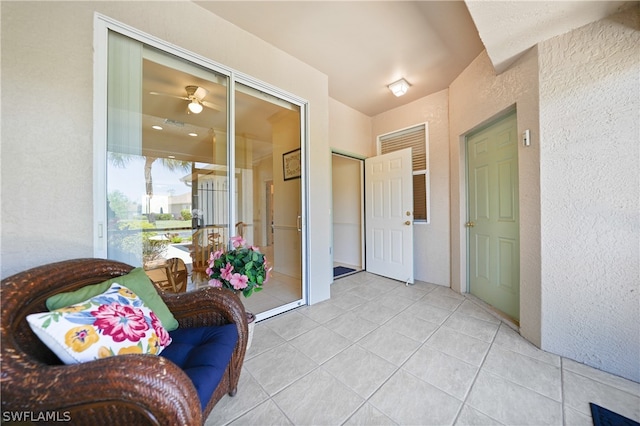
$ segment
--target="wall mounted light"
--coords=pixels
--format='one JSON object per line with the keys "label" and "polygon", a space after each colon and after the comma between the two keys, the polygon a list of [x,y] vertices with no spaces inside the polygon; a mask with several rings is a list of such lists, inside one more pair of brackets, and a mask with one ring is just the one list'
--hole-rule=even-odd
{"label": "wall mounted light", "polygon": [[398,97],[403,95],[407,92],[410,85],[404,78],[401,79],[389,85],[388,86],[388,87],[394,95]]}
{"label": "wall mounted light", "polygon": [[203,108],[202,104],[196,99],[194,99],[196,98],[192,99],[188,106],[189,111],[190,111],[195,114],[198,114],[202,112]]}

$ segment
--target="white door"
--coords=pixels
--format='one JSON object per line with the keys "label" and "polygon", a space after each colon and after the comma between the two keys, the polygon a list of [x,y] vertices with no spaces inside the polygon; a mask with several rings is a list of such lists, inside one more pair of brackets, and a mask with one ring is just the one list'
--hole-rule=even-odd
{"label": "white door", "polygon": [[411,148],[365,159],[365,197],[366,269],[370,272],[408,283],[414,283],[413,260],[413,186]]}

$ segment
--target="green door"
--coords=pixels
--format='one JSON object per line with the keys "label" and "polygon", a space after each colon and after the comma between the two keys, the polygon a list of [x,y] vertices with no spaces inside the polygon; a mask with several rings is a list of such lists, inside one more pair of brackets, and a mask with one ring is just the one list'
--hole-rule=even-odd
{"label": "green door", "polygon": [[519,212],[518,189],[518,142],[516,116],[514,112],[467,137],[468,219],[466,226],[468,230],[469,287],[471,293],[515,320],[519,321]]}

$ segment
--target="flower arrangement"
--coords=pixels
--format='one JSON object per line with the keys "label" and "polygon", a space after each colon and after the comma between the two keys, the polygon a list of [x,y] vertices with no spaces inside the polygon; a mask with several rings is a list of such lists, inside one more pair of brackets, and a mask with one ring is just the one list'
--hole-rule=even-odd
{"label": "flower arrangement", "polygon": [[261,291],[263,286],[268,280],[271,269],[268,265],[266,257],[257,247],[253,246],[246,247],[246,241],[240,236],[236,236],[229,239],[234,249],[227,251],[219,250],[212,253],[209,259],[209,266],[206,271],[210,279],[208,284],[214,287],[222,287],[230,289],[237,292],[241,291],[244,296],[248,297],[255,292]]}

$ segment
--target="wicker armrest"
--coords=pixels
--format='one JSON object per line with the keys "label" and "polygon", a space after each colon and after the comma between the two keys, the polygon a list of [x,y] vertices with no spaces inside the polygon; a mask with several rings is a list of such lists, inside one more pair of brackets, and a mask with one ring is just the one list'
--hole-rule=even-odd
{"label": "wicker armrest", "polygon": [[[222,325],[232,323],[236,324],[238,335],[238,341],[231,359],[232,371],[237,371],[238,377],[244,358],[248,337],[248,327],[245,308],[237,295],[230,290],[221,288],[206,287],[192,292],[182,293],[160,293],[163,299],[174,316],[178,321],[181,327],[193,327]],[[237,383],[237,376],[233,381]]]}
{"label": "wicker armrest", "polygon": [[161,356],[143,355],[121,355],[75,365],[46,366],[22,356],[10,357],[2,359],[3,377],[12,377],[10,388],[11,397],[9,401],[2,399],[2,412],[47,412],[67,416],[75,424],[131,424],[135,423],[189,425],[202,424],[202,415],[196,391],[187,375],[177,366]]}

